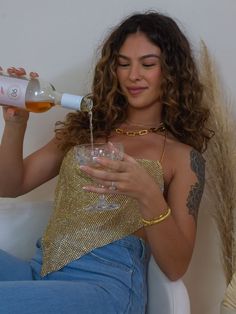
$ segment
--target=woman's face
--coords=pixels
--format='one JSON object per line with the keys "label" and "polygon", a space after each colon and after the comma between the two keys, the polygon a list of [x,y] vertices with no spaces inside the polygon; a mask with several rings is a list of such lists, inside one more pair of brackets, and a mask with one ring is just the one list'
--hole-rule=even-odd
{"label": "woman's face", "polygon": [[131,107],[138,109],[156,106],[160,105],[160,89],[162,77],[160,59],[161,51],[159,47],[155,45],[147,38],[145,34],[140,32],[129,35],[120,49],[118,57],[117,76],[121,89],[127,98],[130,106]]}

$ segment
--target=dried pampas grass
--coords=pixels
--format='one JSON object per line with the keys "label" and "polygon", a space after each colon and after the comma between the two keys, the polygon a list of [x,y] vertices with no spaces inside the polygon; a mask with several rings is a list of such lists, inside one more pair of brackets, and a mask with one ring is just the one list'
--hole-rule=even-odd
{"label": "dried pampas grass", "polygon": [[236,309],[236,274],[235,272],[230,283],[227,288],[222,304],[225,308],[230,309]]}
{"label": "dried pampas grass", "polygon": [[211,214],[216,224],[220,237],[222,258],[224,271],[227,285],[231,281],[232,276],[236,269],[235,261],[236,255],[235,233],[236,187],[236,126],[233,118],[232,105],[227,98],[220,82],[214,65],[209,55],[206,45],[201,41],[201,51],[200,70],[201,80],[205,86],[204,103],[209,108],[211,113],[209,121],[209,128],[215,131],[214,137],[210,140],[208,148],[205,154],[207,161],[206,192],[210,207]]}

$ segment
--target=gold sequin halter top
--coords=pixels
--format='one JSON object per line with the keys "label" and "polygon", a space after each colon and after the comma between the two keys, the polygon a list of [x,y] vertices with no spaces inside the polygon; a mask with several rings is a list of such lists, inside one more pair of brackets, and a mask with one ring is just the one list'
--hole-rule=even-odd
{"label": "gold sequin halter top", "polygon": [[[42,239],[43,257],[43,264],[41,272],[42,276],[60,269],[72,261],[79,258],[94,249],[105,245],[133,233],[142,227],[143,225],[137,201],[127,196],[115,194],[107,195],[108,202],[112,198],[114,202],[120,205],[119,209],[100,212],[91,212],[85,209],[89,205],[96,202],[99,196],[95,193],[83,191],[82,187],[92,183],[92,179],[80,170],[73,147],[66,155],[62,163],[55,193],[55,200],[54,209],[48,225]],[[157,161],[142,159],[136,159],[154,179],[162,191],[164,187],[163,173],[161,163]]]}

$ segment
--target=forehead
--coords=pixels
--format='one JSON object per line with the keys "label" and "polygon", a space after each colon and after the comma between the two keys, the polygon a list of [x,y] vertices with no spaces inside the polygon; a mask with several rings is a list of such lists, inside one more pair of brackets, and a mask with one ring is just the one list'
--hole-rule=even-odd
{"label": "forehead", "polygon": [[119,51],[120,54],[128,56],[131,55],[140,55],[140,56],[148,54],[155,54],[160,55],[161,51],[159,47],[150,41],[147,36],[143,33],[142,32],[138,32],[133,34],[128,35],[126,39],[121,47]]}

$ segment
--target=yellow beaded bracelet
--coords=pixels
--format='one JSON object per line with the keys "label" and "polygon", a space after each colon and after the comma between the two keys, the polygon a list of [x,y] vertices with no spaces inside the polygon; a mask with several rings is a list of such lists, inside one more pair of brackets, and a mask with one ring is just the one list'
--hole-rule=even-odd
{"label": "yellow beaded bracelet", "polygon": [[171,209],[168,207],[165,211],[156,218],[148,220],[142,218],[143,226],[146,227],[156,224],[157,224],[162,221],[166,219],[171,213]]}

